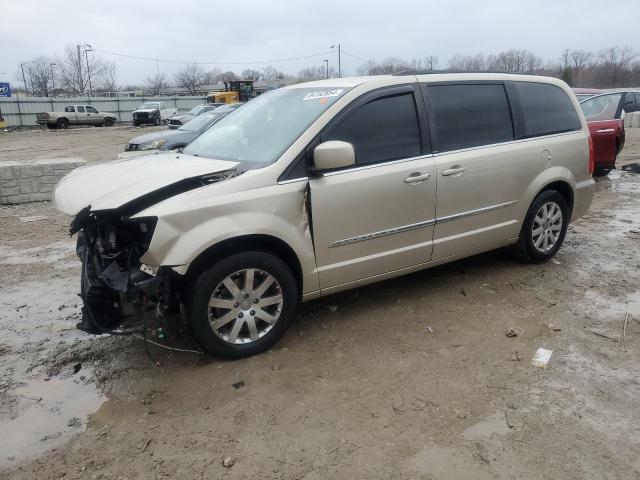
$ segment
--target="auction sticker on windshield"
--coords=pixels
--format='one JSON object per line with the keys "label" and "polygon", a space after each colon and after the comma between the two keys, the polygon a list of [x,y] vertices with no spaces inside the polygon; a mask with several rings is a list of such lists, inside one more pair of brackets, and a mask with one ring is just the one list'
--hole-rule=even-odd
{"label": "auction sticker on windshield", "polygon": [[310,92],[303,97],[303,101],[320,99],[324,98],[333,97],[339,96],[344,89],[334,89],[332,90],[326,90],[322,91]]}

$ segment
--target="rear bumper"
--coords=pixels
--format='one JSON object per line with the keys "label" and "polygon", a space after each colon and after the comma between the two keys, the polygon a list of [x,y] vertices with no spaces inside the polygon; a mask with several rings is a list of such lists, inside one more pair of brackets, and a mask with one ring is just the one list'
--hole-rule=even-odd
{"label": "rear bumper", "polygon": [[575,191],[575,195],[572,216],[571,220],[574,221],[584,215],[589,210],[595,193],[595,182],[592,177],[576,184]]}

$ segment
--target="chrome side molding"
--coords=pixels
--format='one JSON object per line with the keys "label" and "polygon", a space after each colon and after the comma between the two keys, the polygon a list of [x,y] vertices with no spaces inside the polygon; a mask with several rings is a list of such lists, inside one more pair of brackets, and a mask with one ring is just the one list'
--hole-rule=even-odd
{"label": "chrome side molding", "polygon": [[511,201],[485,207],[447,216],[425,221],[384,230],[340,240],[331,243],[327,248],[332,248],[373,239],[426,227],[436,224],[449,222],[476,215],[481,214],[511,206],[517,203],[517,200]]}

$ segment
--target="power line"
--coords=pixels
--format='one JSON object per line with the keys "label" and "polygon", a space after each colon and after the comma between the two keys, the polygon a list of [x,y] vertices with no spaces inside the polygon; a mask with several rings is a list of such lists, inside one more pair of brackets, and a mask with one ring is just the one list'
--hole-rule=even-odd
{"label": "power line", "polygon": [[342,49],[342,53],[343,53],[351,57],[355,58],[364,62],[368,62],[369,60],[366,59],[351,53],[346,51],[347,50]]}
{"label": "power line", "polygon": [[98,49],[94,48],[94,51],[110,55],[146,61],[180,64],[216,65],[242,65],[265,64],[288,62],[302,60],[326,55],[333,52],[328,51],[322,52],[310,55],[272,60],[265,60],[241,62],[197,62],[176,60],[146,57],[132,55]]}

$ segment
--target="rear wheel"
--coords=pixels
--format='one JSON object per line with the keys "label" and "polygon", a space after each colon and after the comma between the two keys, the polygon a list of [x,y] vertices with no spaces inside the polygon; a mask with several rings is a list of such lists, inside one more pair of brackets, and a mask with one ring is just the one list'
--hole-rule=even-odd
{"label": "rear wheel", "polygon": [[518,242],[514,247],[514,252],[518,258],[526,262],[537,263],[545,262],[554,256],[564,241],[571,212],[565,199],[557,190],[547,190],[540,193],[530,206],[522,226]]}
{"label": "rear wheel", "polygon": [[69,124],[68,120],[65,118],[59,118],[57,121],[57,128],[66,129],[68,128]]}
{"label": "rear wheel", "polygon": [[111,127],[114,125],[114,121],[112,118],[108,118],[108,117],[104,119],[103,124],[104,127]]}
{"label": "rear wheel", "polygon": [[199,276],[190,289],[190,293],[185,304],[187,319],[195,338],[209,353],[228,358],[241,358],[263,352],[274,344],[285,332],[295,317],[298,305],[298,286],[293,274],[287,265],[279,258],[268,253],[255,251],[232,255],[218,262]]}

